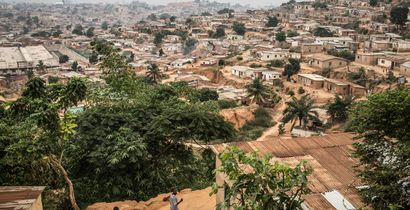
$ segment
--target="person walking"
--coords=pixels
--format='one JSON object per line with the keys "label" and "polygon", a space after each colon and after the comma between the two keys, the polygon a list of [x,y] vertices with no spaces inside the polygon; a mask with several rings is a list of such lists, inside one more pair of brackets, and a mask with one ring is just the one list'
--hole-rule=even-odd
{"label": "person walking", "polygon": [[183,198],[181,198],[181,199],[179,202],[177,196],[176,197],[177,193],[176,189],[173,189],[169,199],[170,205],[170,210],[179,210],[178,206],[183,200]]}

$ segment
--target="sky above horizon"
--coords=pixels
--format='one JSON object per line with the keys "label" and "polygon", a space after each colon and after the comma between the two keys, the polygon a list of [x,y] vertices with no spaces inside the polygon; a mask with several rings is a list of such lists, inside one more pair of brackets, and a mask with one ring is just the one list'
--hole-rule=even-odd
{"label": "sky above horizon", "polygon": [[[217,0],[217,2],[226,3],[236,4],[237,3],[244,5],[248,5],[252,7],[271,6],[277,6],[284,2],[286,2],[289,0],[255,0],[251,1],[247,0]],[[133,1],[135,0],[71,0],[71,2],[76,3],[128,3]],[[180,2],[193,1],[191,0],[138,0],[141,2],[146,2],[150,4],[158,5],[165,4],[172,2]],[[6,0],[6,2],[21,2],[42,3],[52,3],[62,1],[60,0]],[[214,0],[209,0],[212,1]]]}

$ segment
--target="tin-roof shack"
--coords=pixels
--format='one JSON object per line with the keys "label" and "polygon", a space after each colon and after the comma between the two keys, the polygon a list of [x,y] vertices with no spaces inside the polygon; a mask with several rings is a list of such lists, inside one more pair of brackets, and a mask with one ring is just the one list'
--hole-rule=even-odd
{"label": "tin-roof shack", "polygon": [[0,189],[0,210],[43,210],[41,194],[45,187],[37,186],[2,186]]}

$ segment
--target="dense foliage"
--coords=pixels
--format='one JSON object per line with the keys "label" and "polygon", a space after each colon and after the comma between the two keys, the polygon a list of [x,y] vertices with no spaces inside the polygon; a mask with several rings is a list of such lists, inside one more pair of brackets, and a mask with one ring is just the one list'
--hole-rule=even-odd
{"label": "dense foliage", "polygon": [[[86,83],[79,79],[70,80],[66,85],[56,83],[48,86],[39,78],[35,77],[29,81],[21,98],[9,105],[0,105],[0,178],[2,184],[13,185],[47,185],[46,201],[54,198],[58,200],[44,202],[47,209],[68,209],[67,200],[69,194],[73,208],[79,209],[73,204],[77,203],[82,208],[95,201],[134,200],[147,199],[160,193],[168,192],[173,188],[200,188],[211,185],[214,176],[210,175],[214,161],[210,153],[191,149],[185,143],[220,141],[232,139],[236,134],[232,124],[228,123],[218,114],[219,106],[217,102],[207,101],[217,99],[218,95],[209,90],[199,91],[198,100],[187,100],[193,91],[186,83],[155,84],[145,77],[137,76],[131,72],[125,58],[108,43],[94,41],[93,50],[99,55],[104,74],[104,83]],[[75,115],[71,114],[71,109],[80,103],[85,106]],[[57,195],[63,194],[57,199]]]}
{"label": "dense foliage", "polygon": [[311,174],[312,170],[305,162],[300,162],[297,166],[293,168],[288,165],[277,162],[271,163],[272,156],[268,155],[261,159],[256,152],[249,154],[235,147],[231,147],[224,151],[219,157],[221,161],[221,167],[216,170],[225,174],[227,179],[231,181],[229,185],[221,186],[214,184],[213,189],[214,194],[218,193],[218,188],[225,188],[226,198],[222,203],[218,204],[217,209],[224,209],[229,206],[235,209],[302,209],[301,205],[303,201],[300,196],[309,193],[307,176]]}
{"label": "dense foliage", "polygon": [[375,209],[410,209],[410,193],[409,183],[410,171],[409,167],[410,163],[410,138],[409,134],[410,130],[410,89],[399,89],[370,96],[368,101],[363,101],[358,103],[352,109],[350,113],[351,129],[359,134],[360,140],[355,145],[356,150],[355,154],[360,160],[362,167],[359,168],[361,178],[369,188],[364,189],[362,193],[366,202],[371,203]]}

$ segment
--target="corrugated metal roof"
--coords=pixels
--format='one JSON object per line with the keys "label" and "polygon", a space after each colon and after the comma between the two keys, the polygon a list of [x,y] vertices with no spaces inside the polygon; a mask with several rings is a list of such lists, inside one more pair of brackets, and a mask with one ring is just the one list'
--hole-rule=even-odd
{"label": "corrugated metal roof", "polygon": [[44,189],[44,187],[32,186],[2,186],[4,187],[0,187],[0,209],[3,210],[17,210],[15,209],[22,210],[29,209],[36,200],[40,195]]}
{"label": "corrugated metal roof", "polygon": [[347,133],[340,133],[323,136],[319,136],[303,138],[283,139],[276,137],[272,140],[264,141],[239,142],[219,144],[210,146],[213,151],[217,154],[222,153],[227,147],[235,145],[246,152],[251,152],[255,151],[262,155],[270,154],[274,156],[271,161],[276,161],[286,163],[293,167],[303,160],[307,161],[308,165],[312,167],[314,171],[308,178],[309,181],[308,186],[313,193],[304,197],[306,206],[311,209],[335,209],[320,193],[330,192],[328,191],[338,190],[356,209],[364,206],[355,187],[361,185],[359,180],[355,175],[353,168],[359,161],[351,157],[352,145],[354,135]]}

